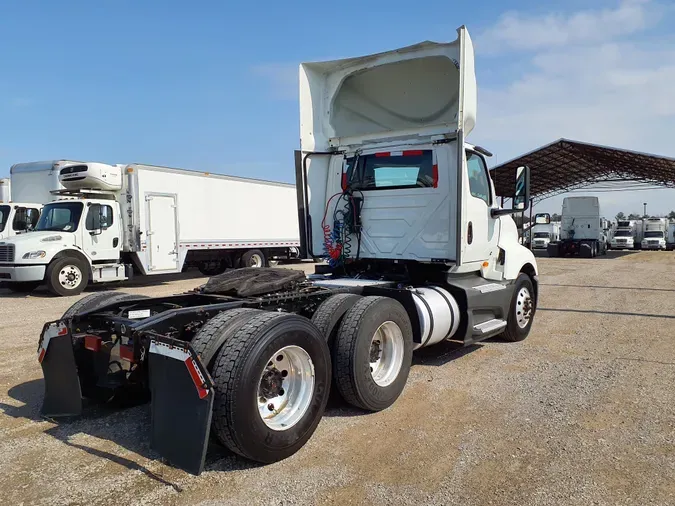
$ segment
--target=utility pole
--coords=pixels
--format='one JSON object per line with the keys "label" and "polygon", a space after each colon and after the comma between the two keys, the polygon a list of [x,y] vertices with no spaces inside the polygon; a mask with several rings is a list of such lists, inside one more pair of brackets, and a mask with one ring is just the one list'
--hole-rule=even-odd
{"label": "utility pole", "polygon": [[644,209],[643,217],[647,218],[647,203],[645,203],[647,202],[643,203]]}

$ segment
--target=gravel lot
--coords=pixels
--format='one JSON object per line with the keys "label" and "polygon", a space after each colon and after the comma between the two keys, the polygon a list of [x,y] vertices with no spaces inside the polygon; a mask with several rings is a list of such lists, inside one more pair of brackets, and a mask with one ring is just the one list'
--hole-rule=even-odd
{"label": "gravel lot", "polygon": [[[675,504],[675,254],[662,252],[612,253],[595,259],[540,259],[541,297],[533,331],[525,342],[508,344],[494,340],[467,350],[438,345],[417,353],[408,385],[398,403],[384,412],[365,415],[334,400],[311,441],[294,457],[270,466],[255,466],[215,446],[209,451],[206,471],[198,478],[162,464],[148,445],[148,406],[110,413],[99,408],[79,420],[58,425],[38,417],[44,382],[35,356],[37,337],[44,321],[58,318],[76,298],[53,298],[39,291],[28,298],[0,290],[0,492],[4,504],[373,504],[618,505]],[[206,280],[183,275],[157,281],[140,280],[119,289],[156,296],[189,290]]]}

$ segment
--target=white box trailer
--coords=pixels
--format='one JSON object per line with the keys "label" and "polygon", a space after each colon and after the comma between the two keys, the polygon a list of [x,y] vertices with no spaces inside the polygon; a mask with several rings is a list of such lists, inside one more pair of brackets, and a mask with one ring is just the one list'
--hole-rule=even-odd
{"label": "white box trailer", "polygon": [[675,249],[675,221],[668,223],[667,237],[666,241],[667,243],[667,249],[671,251]]}
{"label": "white box trailer", "polygon": [[45,205],[35,231],[20,238],[11,238],[0,243],[0,279],[16,291],[29,291],[45,281],[52,292],[59,295],[72,295],[80,292],[90,283],[127,280],[134,273],[146,275],[182,272],[187,266],[197,266],[204,275],[219,274],[227,268],[244,266],[261,267],[267,265],[270,259],[290,258],[299,256],[299,239],[296,191],[294,185],[141,164],[115,165],[93,162],[75,162],[60,168],[60,181],[65,189],[54,192],[59,198]]}
{"label": "white box trailer", "polygon": [[577,255],[589,258],[601,254],[606,254],[607,248],[607,237],[605,232],[606,220],[601,217],[600,206],[598,197],[564,197],[561,215],[560,241],[550,243],[547,248],[549,256],[556,256]]}
{"label": "white box trailer", "polygon": [[45,161],[15,164],[10,169],[10,178],[0,181],[0,191],[3,195],[0,199],[0,240],[31,231],[37,224],[43,204],[54,199],[52,191],[64,188],[59,181],[59,171],[62,166],[73,161],[61,160]]}

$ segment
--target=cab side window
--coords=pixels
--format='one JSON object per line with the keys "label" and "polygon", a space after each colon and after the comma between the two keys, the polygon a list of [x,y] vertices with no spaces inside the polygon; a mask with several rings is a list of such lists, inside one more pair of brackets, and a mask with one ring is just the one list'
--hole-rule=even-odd
{"label": "cab side window", "polygon": [[37,224],[39,217],[39,213],[38,209],[20,207],[22,208],[17,208],[12,225],[14,231],[25,231],[34,229]]}
{"label": "cab side window", "polygon": [[89,209],[86,220],[86,230],[94,230],[99,228],[95,225],[100,224],[100,229],[108,229],[113,223],[113,210],[111,206],[107,205],[94,204],[89,207]]}
{"label": "cab side window", "polygon": [[470,194],[474,197],[482,199],[488,206],[491,205],[491,193],[487,168],[482,157],[475,153],[467,150],[466,156],[469,179]]}

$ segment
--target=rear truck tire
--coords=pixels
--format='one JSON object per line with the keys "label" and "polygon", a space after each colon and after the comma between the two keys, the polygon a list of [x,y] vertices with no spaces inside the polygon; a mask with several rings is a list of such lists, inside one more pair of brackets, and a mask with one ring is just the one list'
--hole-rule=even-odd
{"label": "rear truck tire", "polygon": [[324,412],[330,391],[331,375],[330,353],[324,338],[310,319],[294,314],[265,312],[251,316],[222,347],[217,356],[212,373],[215,389],[213,412],[213,430],[218,440],[232,451],[248,459],[263,463],[274,463],[295,454],[312,436]]}
{"label": "rear truck tire", "polygon": [[515,286],[507,320],[507,325],[502,335],[503,339],[510,342],[516,342],[523,341],[529,334],[533,321],[536,310],[534,296],[534,287],[531,279],[526,273],[520,273],[516,280]]}
{"label": "rear truck tire", "polygon": [[265,254],[261,250],[255,249],[245,251],[242,255],[239,262],[239,267],[265,267],[267,264],[267,260]]}
{"label": "rear truck tire", "polygon": [[249,319],[254,315],[260,313],[261,310],[249,308],[239,308],[221,312],[207,322],[197,333],[190,343],[193,349],[200,357],[200,359],[209,372],[212,372],[213,366],[218,352],[224,343]]}
{"label": "rear truck tire", "polygon": [[547,253],[548,257],[560,257],[561,255],[560,249],[560,245],[558,244],[548,244],[547,247]]}
{"label": "rear truck tire", "polygon": [[343,293],[330,296],[318,306],[311,319],[320,331],[326,340],[330,349],[332,350],[339,327],[347,311],[352,308],[355,303],[362,298],[360,295],[348,293]]}
{"label": "rear truck tire", "polygon": [[43,283],[40,281],[31,281],[29,282],[22,282],[6,283],[5,286],[11,291],[17,293],[30,293]]}
{"label": "rear truck tire", "polygon": [[80,260],[73,257],[63,257],[52,261],[47,268],[46,273],[46,281],[49,291],[53,294],[61,296],[67,296],[78,295],[87,287],[89,279],[89,267]]}
{"label": "rear truck tire", "polygon": [[350,404],[368,411],[380,411],[389,407],[398,399],[406,384],[412,362],[413,336],[411,323],[407,312],[399,302],[388,297],[376,296],[367,296],[360,299],[350,308],[344,316],[335,339],[333,354],[333,373],[336,386],[343,399]]}
{"label": "rear truck tire", "polygon": [[223,273],[227,268],[227,264],[225,261],[215,262],[217,261],[208,262],[200,262],[197,267],[200,273],[204,275],[209,277],[218,275]]}

